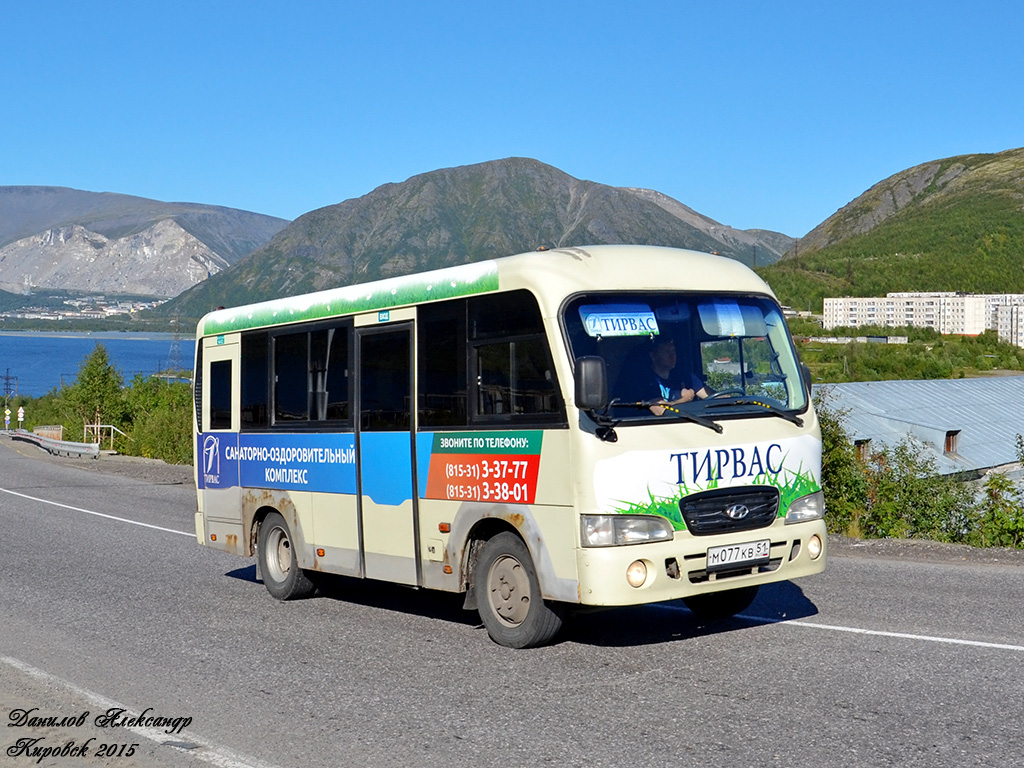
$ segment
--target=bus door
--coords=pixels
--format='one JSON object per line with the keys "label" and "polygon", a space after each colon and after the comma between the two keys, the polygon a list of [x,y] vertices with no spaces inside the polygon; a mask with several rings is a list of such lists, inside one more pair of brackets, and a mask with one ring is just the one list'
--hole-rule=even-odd
{"label": "bus door", "polygon": [[359,417],[356,434],[359,475],[360,524],[365,577],[413,585],[420,583],[416,505],[413,471],[413,407],[412,322],[356,328],[358,382],[356,398]]}
{"label": "bus door", "polygon": [[237,462],[228,459],[226,453],[230,447],[237,449],[239,424],[236,404],[239,397],[239,348],[238,337],[218,336],[202,339],[200,383],[201,393],[201,431],[197,455],[201,464],[198,468],[198,483],[203,495],[203,510],[207,519],[239,521],[241,498]]}

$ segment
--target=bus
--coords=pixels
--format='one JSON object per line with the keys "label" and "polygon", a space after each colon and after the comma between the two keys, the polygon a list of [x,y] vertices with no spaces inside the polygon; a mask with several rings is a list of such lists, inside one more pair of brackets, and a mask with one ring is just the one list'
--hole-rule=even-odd
{"label": "bus", "polygon": [[761,585],[822,572],[827,558],[819,424],[811,403],[809,373],[799,360],[779,304],[766,284],[739,261],[699,252],[652,246],[603,245],[545,250],[214,311],[198,323],[194,384],[197,509],[194,528],[199,544],[256,559],[257,577],[279,601],[310,596],[325,573],[458,593],[498,644],[520,649],[552,642],[573,610],[680,601],[702,620],[719,620],[746,610]]}

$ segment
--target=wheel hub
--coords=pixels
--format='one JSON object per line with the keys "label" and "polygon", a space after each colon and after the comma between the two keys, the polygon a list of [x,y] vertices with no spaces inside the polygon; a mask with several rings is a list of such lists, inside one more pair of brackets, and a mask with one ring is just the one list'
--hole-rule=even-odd
{"label": "wheel hub", "polygon": [[491,567],[488,580],[488,589],[491,608],[495,614],[504,621],[513,625],[521,624],[526,618],[529,612],[530,600],[530,588],[528,575],[518,559],[505,555],[497,559]]}

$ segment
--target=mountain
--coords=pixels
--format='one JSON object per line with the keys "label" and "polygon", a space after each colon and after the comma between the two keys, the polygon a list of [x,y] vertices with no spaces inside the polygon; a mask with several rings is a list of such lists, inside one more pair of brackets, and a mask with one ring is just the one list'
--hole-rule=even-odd
{"label": "mountain", "polygon": [[820,310],[824,296],[872,296],[894,291],[942,291],[1024,293],[1024,147],[993,154],[964,155],[925,163],[898,173],[875,185],[809,232],[783,260],[760,271],[784,303]]}
{"label": "mountain", "polygon": [[278,233],[271,241],[235,265],[201,283],[157,311],[195,318],[218,306],[228,306],[518,253],[538,248],[609,243],[657,244],[717,252],[750,263],[768,263],[778,259],[795,241],[778,233],[736,230],[720,224],[659,193],[649,190],[618,188],[578,179],[533,159],[511,158],[419,174],[404,182],[385,184],[364,196],[307,213]]}
{"label": "mountain", "polygon": [[173,296],[235,262],[267,242],[289,222],[282,219],[228,208],[190,203],[168,203],[120,194],[90,192],[58,187],[0,186],[0,289],[16,292],[31,288],[142,294],[165,297]]}
{"label": "mountain", "polygon": [[739,230],[720,223],[659,192],[652,190],[633,188],[620,188],[658,205],[677,218],[718,241],[720,245],[715,251],[756,267],[776,262],[796,243],[795,239],[781,233],[761,229]]}

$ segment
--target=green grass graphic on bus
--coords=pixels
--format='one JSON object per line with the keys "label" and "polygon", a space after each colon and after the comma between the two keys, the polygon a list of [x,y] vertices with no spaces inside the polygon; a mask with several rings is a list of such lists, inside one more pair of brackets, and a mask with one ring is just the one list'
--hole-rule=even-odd
{"label": "green grass graphic on bus", "polygon": [[[696,493],[720,488],[718,476],[714,478],[704,486],[697,485],[690,487],[685,483],[679,484],[679,493],[673,497],[658,497],[649,492],[647,501],[627,502],[613,511],[624,514],[654,514],[663,516],[670,520],[676,530],[686,530],[679,505],[682,499]],[[811,473],[803,471],[802,467],[795,472],[783,468],[776,472],[767,472],[752,478],[751,485],[766,485],[776,487],[780,493],[778,516],[783,518],[794,500],[821,490],[820,486]]]}
{"label": "green grass graphic on bus", "polygon": [[204,334],[220,334],[254,328],[304,321],[317,320],[344,314],[376,310],[495,291],[499,288],[497,269],[494,262],[477,262],[418,275],[402,276],[372,284],[346,286],[303,296],[273,300],[238,309],[231,308],[212,313],[205,322]]}

